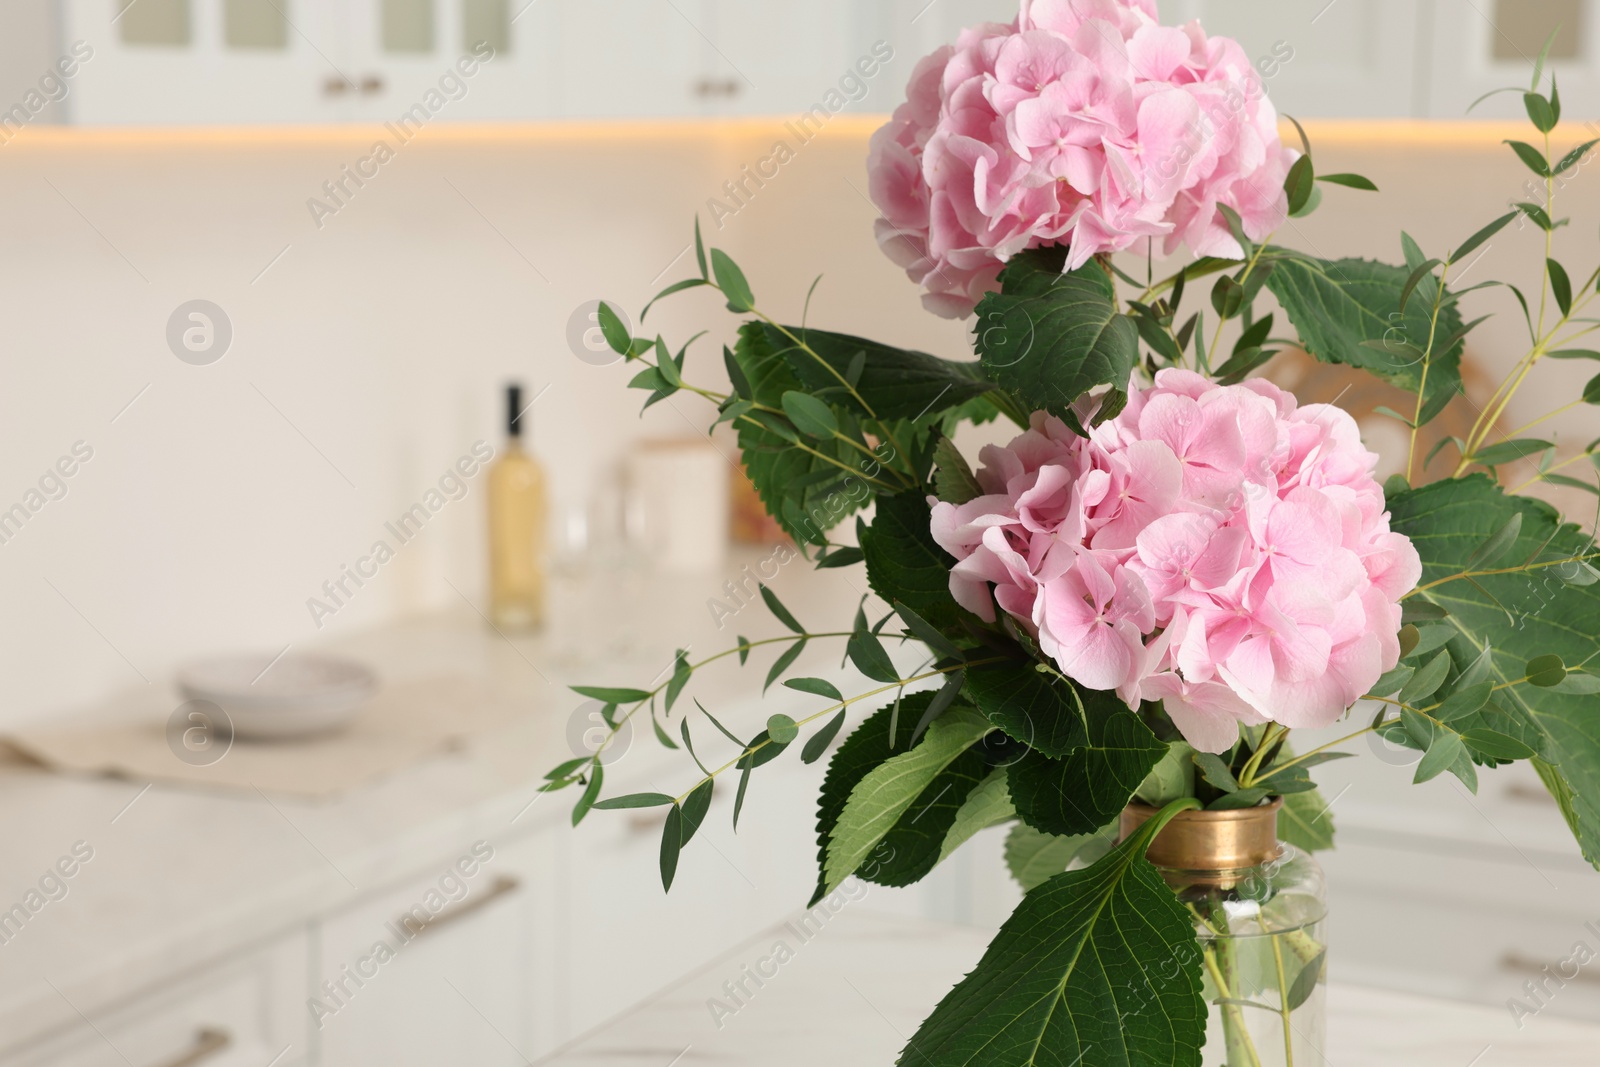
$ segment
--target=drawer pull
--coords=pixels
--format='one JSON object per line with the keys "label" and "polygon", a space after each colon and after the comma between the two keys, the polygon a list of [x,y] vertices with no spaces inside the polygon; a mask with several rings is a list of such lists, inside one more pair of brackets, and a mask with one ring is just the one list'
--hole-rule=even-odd
{"label": "drawer pull", "polygon": [[228,1031],[220,1029],[206,1027],[197,1031],[191,1048],[174,1059],[162,1062],[158,1067],[194,1067],[230,1047],[232,1040]]}
{"label": "drawer pull", "polygon": [[414,916],[407,914],[400,917],[395,924],[396,928],[405,930],[418,937],[460,920],[488,905],[497,899],[517,891],[522,886],[518,879],[505,875],[499,875],[487,890],[475,899],[467,900],[457,907],[439,915],[423,925],[418,925]]}
{"label": "drawer pull", "polygon": [[1563,982],[1590,985],[1600,985],[1600,973],[1587,969],[1579,969],[1575,976],[1569,978],[1558,969],[1563,961],[1549,962],[1541,962],[1513,953],[1508,953],[1501,958],[1499,965],[1500,971],[1528,977],[1541,978],[1549,975]]}

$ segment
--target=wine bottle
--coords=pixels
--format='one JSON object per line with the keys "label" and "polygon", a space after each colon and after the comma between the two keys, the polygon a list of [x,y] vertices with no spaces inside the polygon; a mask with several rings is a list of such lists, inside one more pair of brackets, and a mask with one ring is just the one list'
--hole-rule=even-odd
{"label": "wine bottle", "polygon": [[501,628],[532,631],[544,625],[546,582],[546,478],[541,464],[523,448],[523,437],[529,421],[522,407],[522,389],[518,384],[507,385],[507,440],[505,448],[490,470],[488,487],[491,620]]}

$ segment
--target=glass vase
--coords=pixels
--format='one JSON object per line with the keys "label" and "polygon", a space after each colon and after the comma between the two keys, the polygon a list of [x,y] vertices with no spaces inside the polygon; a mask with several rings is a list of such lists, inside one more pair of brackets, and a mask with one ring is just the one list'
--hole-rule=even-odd
{"label": "glass vase", "polygon": [[[1323,1067],[1325,1043],[1326,897],[1324,873],[1312,856],[1276,839],[1276,822],[1281,799],[1269,805],[1242,810],[1182,812],[1152,842],[1148,855],[1194,919],[1208,1017],[1202,1067]],[[1136,803],[1123,812],[1121,830],[1125,838],[1156,811]]]}

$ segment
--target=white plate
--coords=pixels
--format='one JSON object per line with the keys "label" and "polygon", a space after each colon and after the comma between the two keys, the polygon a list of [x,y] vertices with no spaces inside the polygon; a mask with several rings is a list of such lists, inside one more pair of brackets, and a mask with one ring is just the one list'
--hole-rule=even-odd
{"label": "white plate", "polygon": [[270,655],[239,655],[196,662],[178,669],[176,686],[187,699],[208,701],[221,707],[230,719],[237,738],[283,739],[327,733],[346,725],[367,702],[378,687],[375,674],[357,661],[314,655],[284,655],[276,660]]}

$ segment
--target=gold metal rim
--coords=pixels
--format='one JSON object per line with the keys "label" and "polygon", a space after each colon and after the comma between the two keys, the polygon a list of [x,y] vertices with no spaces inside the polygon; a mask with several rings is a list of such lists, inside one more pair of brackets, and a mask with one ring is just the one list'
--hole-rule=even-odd
{"label": "gold metal rim", "polygon": [[[1184,811],[1175,816],[1152,841],[1147,856],[1156,866],[1175,871],[1198,872],[1221,872],[1245,870],[1277,859],[1283,852],[1277,837],[1277,817],[1283,801],[1278,797],[1269,804],[1252,808],[1218,811]],[[1157,809],[1136,801],[1123,810],[1120,820],[1120,839],[1125,840],[1157,813]]]}

